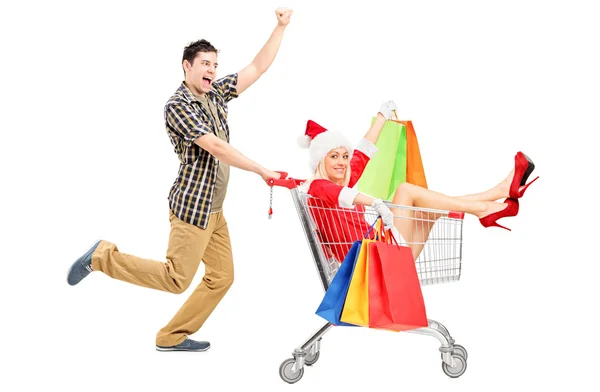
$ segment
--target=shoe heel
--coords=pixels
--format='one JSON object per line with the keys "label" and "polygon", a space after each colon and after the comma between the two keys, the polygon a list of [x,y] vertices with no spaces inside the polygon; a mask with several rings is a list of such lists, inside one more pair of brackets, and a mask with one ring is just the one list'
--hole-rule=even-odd
{"label": "shoe heel", "polygon": [[491,221],[487,219],[483,218],[485,219],[480,219],[480,223],[483,224],[481,225],[487,228],[492,227],[499,227],[509,231],[511,231],[511,229],[507,227],[501,225],[496,222],[498,221]]}
{"label": "shoe heel", "polygon": [[519,198],[523,196],[527,188],[538,179],[539,179],[539,176],[537,177],[525,185],[520,187],[518,191]]}
{"label": "shoe heel", "polygon": [[486,227],[499,227],[509,231],[512,231],[507,227],[503,226],[497,223],[497,220],[506,217],[517,216],[519,208],[518,199],[505,199],[505,203],[507,203],[507,207],[502,210],[488,215],[479,219],[482,226]]}
{"label": "shoe heel", "polygon": [[511,231],[511,229],[507,227],[501,225],[496,222],[494,222],[490,225],[492,226],[499,227],[509,231]]}

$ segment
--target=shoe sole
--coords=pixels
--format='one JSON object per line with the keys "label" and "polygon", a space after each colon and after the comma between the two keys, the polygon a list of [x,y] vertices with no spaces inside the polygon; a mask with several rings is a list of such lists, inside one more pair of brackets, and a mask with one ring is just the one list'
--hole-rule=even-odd
{"label": "shoe sole", "polygon": [[527,168],[521,180],[520,186],[522,186],[526,185],[527,181],[527,180],[535,168],[535,165],[531,159],[525,154],[523,154],[528,164]]}
{"label": "shoe sole", "polygon": [[156,346],[156,350],[162,352],[173,352],[177,351],[184,352],[204,352],[206,351],[211,347],[209,346],[203,349],[182,349],[178,348],[164,347]]}
{"label": "shoe sole", "polygon": [[[68,283],[68,278],[70,275],[77,262],[82,259],[87,257],[88,256],[90,251],[102,241],[100,240],[98,240],[92,244],[84,254],[84,255],[79,257],[72,265],[69,269],[67,273],[67,281]],[[80,279],[80,281],[72,285],[72,286],[76,285],[82,281]],[[69,285],[71,285],[70,282]]]}

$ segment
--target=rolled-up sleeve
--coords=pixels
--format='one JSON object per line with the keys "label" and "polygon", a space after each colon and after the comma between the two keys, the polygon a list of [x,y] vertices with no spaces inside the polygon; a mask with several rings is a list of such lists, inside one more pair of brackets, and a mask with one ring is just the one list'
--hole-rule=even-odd
{"label": "rolled-up sleeve", "polygon": [[237,88],[238,75],[235,73],[226,76],[214,82],[213,86],[223,98],[226,104],[233,99],[238,97]]}
{"label": "rolled-up sleeve", "polygon": [[168,126],[180,137],[184,140],[184,144],[189,147],[200,137],[211,132],[210,128],[205,124],[204,124],[190,104],[182,101],[169,103],[165,108],[165,116]]}

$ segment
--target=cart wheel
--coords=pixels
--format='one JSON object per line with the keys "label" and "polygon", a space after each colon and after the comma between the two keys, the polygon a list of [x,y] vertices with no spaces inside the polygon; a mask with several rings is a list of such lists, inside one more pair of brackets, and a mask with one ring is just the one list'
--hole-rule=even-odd
{"label": "cart wheel", "polygon": [[454,359],[456,367],[449,366],[446,362],[442,362],[442,369],[446,375],[452,378],[457,378],[461,376],[465,372],[467,367],[467,363],[465,359],[460,355],[456,354],[452,354],[452,358]]}
{"label": "cart wheel", "polygon": [[318,351],[314,354],[312,354],[308,353],[305,357],[305,363],[307,366],[311,366],[315,364],[318,360],[320,355],[320,351]]}
{"label": "cart wheel", "polygon": [[287,359],[280,364],[279,373],[281,378],[287,383],[292,384],[298,381],[302,378],[304,372],[304,368],[302,368],[297,371],[293,371],[292,369],[296,361],[293,357],[292,359]]}
{"label": "cart wheel", "polygon": [[[453,345],[453,354],[457,354],[463,357],[465,360],[468,359],[468,354],[465,348],[461,345]],[[443,354],[441,354],[441,358],[443,359]]]}
{"label": "cart wheel", "polygon": [[468,359],[468,354],[465,348],[461,345],[453,345],[453,354],[457,354],[461,356],[466,360]]}

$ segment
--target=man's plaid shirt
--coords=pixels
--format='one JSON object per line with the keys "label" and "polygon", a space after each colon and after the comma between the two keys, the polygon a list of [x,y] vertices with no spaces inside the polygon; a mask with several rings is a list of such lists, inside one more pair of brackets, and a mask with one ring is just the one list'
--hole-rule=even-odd
{"label": "man's plaid shirt", "polygon": [[[194,143],[197,138],[208,133],[215,133],[216,128],[207,112],[201,107],[200,103],[189,89],[183,83],[165,105],[164,112],[167,132],[180,161],[180,165],[177,177],[170,190],[168,198],[170,208],[176,217],[185,222],[206,229],[209,219],[213,195],[213,191],[217,176],[217,161],[210,153]],[[229,130],[227,120],[228,102],[237,97],[237,74],[231,74],[213,82],[212,89],[206,96],[215,104],[218,112],[216,121],[221,122],[229,143]]]}

